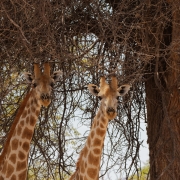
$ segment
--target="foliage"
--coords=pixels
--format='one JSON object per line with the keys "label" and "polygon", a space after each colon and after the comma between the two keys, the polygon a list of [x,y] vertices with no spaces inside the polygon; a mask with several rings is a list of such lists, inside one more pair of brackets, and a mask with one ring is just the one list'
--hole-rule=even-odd
{"label": "foliage", "polygon": [[141,171],[137,173],[140,175],[137,175],[137,174],[129,178],[129,180],[147,180],[149,171],[149,165],[147,162],[146,165],[141,168],[140,170]]}

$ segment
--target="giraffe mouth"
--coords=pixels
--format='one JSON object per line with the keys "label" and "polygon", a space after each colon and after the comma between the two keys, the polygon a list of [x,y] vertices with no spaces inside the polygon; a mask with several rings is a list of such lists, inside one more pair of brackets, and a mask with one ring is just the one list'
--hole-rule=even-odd
{"label": "giraffe mouth", "polygon": [[108,108],[106,112],[108,116],[109,119],[111,120],[115,118],[117,114],[114,108]]}
{"label": "giraffe mouth", "polygon": [[41,94],[40,98],[41,100],[42,105],[46,107],[50,104],[51,100],[51,96],[50,98],[49,94]]}
{"label": "giraffe mouth", "polygon": [[41,102],[42,106],[47,107],[51,102],[51,100],[49,99],[47,100],[41,100]]}

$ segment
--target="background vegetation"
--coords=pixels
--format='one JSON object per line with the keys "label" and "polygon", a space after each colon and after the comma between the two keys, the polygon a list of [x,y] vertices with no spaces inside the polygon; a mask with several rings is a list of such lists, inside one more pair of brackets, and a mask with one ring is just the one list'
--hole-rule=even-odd
{"label": "background vegetation", "polygon": [[[90,83],[99,84],[99,76],[115,73],[119,79],[119,84],[130,83],[132,88],[129,94],[123,99],[119,99],[118,114],[116,119],[110,122],[104,147],[100,176],[103,180],[110,171],[114,171],[118,179],[128,178],[139,170],[139,149],[142,143],[139,139],[140,121],[147,122],[147,131],[150,154],[150,173],[151,179],[179,179],[180,162],[179,109],[180,105],[179,98],[179,42],[180,36],[179,31],[180,15],[179,8],[180,4],[178,0],[173,1],[155,0],[144,1],[124,0],[1,0],[0,5],[0,87],[0,133],[1,139],[0,143],[2,148],[9,128],[15,116],[19,103],[29,88],[24,82],[21,75],[24,71],[32,71],[32,65],[34,61],[42,63],[49,60],[53,71],[60,69],[65,73],[55,88],[51,105],[46,109],[42,109],[33,139],[29,159],[29,179],[67,179],[67,176],[73,172],[78,155],[84,144],[94,116],[98,107],[98,99],[90,95],[86,89],[86,85]],[[88,131],[81,133],[77,127],[87,127]]]}

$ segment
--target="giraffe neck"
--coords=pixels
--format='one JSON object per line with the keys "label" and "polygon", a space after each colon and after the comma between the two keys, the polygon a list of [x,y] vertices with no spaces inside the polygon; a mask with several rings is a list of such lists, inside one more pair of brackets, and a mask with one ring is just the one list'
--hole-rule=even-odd
{"label": "giraffe neck", "polygon": [[99,178],[99,173],[101,157],[104,140],[106,133],[109,120],[105,117],[102,110],[100,108],[99,110],[93,121],[93,124],[90,132],[86,142],[85,146],[82,150],[76,166],[76,171],[72,176],[70,179],[71,180],[80,180],[84,178],[84,179],[91,180],[98,180]]}
{"label": "giraffe neck", "polygon": [[30,147],[30,143],[32,139],[33,134],[36,122],[39,115],[40,109],[41,106],[35,98],[33,90],[26,96],[26,97],[24,101],[23,101],[17,114],[18,117],[17,117],[13,123],[9,132],[8,137],[3,150],[0,157],[0,180],[17,179],[25,180],[27,175],[28,157]]}

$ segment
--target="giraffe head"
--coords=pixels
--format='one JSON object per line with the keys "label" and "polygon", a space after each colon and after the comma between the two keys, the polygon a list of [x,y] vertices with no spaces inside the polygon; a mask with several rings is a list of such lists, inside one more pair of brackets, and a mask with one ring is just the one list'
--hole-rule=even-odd
{"label": "giraffe head", "polygon": [[57,81],[62,73],[61,71],[55,71],[51,76],[50,73],[50,67],[49,63],[45,63],[44,66],[44,70],[42,73],[39,67],[39,64],[34,64],[34,75],[33,75],[30,73],[24,73],[25,78],[28,83],[31,83],[32,89],[34,90],[34,94],[36,97],[36,98],[40,103],[42,105],[46,107],[50,104],[51,100],[51,94],[54,83]]}
{"label": "giraffe head", "polygon": [[109,84],[105,81],[105,77],[101,77],[100,82],[100,87],[96,86],[98,85],[90,84],[89,83],[88,88],[91,93],[92,94],[99,97],[101,100],[101,106],[100,106],[102,111],[109,120],[113,119],[116,117],[117,113],[118,98],[119,96],[123,96],[129,91],[130,87],[130,85],[123,85],[119,87],[118,86],[117,79],[114,75],[113,77],[112,75],[110,84]]}

